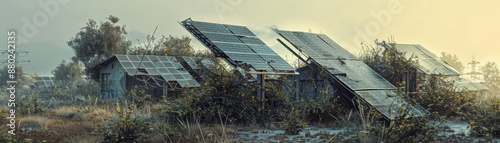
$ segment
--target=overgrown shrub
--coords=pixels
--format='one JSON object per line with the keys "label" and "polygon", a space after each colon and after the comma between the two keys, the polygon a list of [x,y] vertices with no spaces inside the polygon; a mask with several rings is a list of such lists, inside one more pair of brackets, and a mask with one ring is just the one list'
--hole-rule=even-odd
{"label": "overgrown shrub", "polygon": [[279,90],[269,83],[266,87],[266,92],[264,102],[258,95],[259,86],[255,83],[250,83],[236,72],[224,70],[227,69],[222,65],[215,65],[210,68],[204,69],[203,77],[204,81],[200,83],[203,86],[199,88],[188,88],[184,89],[180,96],[173,98],[166,98],[162,101],[164,106],[162,111],[164,115],[172,117],[185,117],[192,114],[200,115],[203,122],[206,123],[220,123],[218,113],[225,113],[221,116],[229,123],[239,123],[243,124],[256,123],[263,124],[274,118],[278,118],[279,112],[285,105],[285,99],[276,91]]}
{"label": "overgrown shrub", "polygon": [[287,134],[292,134],[290,135],[298,134],[302,129],[307,128],[308,124],[304,120],[304,116],[301,116],[299,112],[301,111],[299,110],[294,107],[293,107],[289,110],[285,110],[285,114],[286,113],[288,114],[284,117],[283,121],[279,122],[280,126],[285,129]]}
{"label": "overgrown shrub", "polygon": [[422,87],[419,91],[416,96],[413,97],[414,100],[429,111],[437,115],[450,117],[459,115],[458,112],[467,112],[471,111],[471,103],[474,102],[478,94],[474,92],[468,92],[464,89],[459,89],[454,85],[454,81],[447,80],[443,77],[435,76],[431,76],[429,81],[422,84],[423,89]]}
{"label": "overgrown shrub", "polygon": [[106,124],[100,125],[96,128],[96,132],[101,135],[103,142],[144,142],[148,132],[150,130],[150,126],[149,118],[142,115],[136,111],[136,106],[132,104],[128,105],[125,101],[125,109],[120,108],[120,104],[118,102],[115,108],[116,113],[119,116],[115,116],[108,120]]}
{"label": "overgrown shrub", "polygon": [[496,137],[500,137],[500,99],[497,97],[491,97],[491,99],[484,100],[482,103],[474,102],[470,103],[473,109],[467,111],[461,112],[461,113],[468,122],[470,127],[472,130],[472,136],[488,136],[490,135]]}
{"label": "overgrown shrub", "polygon": [[22,96],[18,98],[20,102],[16,102],[16,112],[27,115],[30,114],[35,114],[43,112],[46,107],[48,106],[46,102],[42,102],[39,97],[39,94],[34,92],[26,96]]}

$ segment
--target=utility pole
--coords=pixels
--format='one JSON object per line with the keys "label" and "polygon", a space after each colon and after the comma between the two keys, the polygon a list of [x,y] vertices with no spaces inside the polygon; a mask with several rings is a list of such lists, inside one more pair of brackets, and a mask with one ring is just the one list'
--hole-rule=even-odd
{"label": "utility pole", "polygon": [[476,61],[475,58],[475,54],[473,54],[472,57],[472,61],[467,64],[467,65],[470,69],[470,72],[466,73],[466,75],[467,75],[474,81],[480,81],[482,80],[480,76],[481,74],[478,70],[479,67],[480,69],[480,62]]}

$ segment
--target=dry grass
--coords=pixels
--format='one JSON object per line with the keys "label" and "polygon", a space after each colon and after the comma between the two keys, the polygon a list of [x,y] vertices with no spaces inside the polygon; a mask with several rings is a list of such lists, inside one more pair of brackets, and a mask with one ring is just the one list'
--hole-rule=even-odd
{"label": "dry grass", "polygon": [[95,143],[100,141],[99,137],[98,136],[94,136],[80,135],[82,136],[69,137],[62,140],[62,142],[73,143]]}
{"label": "dry grass", "polygon": [[72,118],[77,114],[78,114],[78,110],[80,110],[76,107],[72,106],[64,106],[51,110],[51,113],[56,116],[60,116],[59,117],[71,119]]}
{"label": "dry grass", "polygon": [[96,108],[91,111],[91,112],[83,114],[83,120],[96,123],[94,122],[102,122],[106,119],[113,117],[113,114],[110,109]]}
{"label": "dry grass", "polygon": [[26,117],[22,117],[19,121],[19,126],[22,132],[23,131],[29,131],[27,132],[41,130],[46,130],[47,126],[46,127],[46,123],[50,121],[51,120],[45,117],[37,116],[28,116]]}

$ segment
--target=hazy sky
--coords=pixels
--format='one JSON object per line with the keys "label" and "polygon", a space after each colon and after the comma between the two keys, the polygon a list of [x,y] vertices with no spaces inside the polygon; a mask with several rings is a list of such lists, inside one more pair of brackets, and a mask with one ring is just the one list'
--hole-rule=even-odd
{"label": "hazy sky", "polygon": [[[18,60],[31,60],[31,63],[22,63],[28,73],[38,73],[42,75],[48,75],[63,59],[68,61],[74,54],[73,50],[65,43],[78,32],[89,19],[104,21],[106,16],[113,15],[120,18],[120,25],[125,25],[129,33],[128,37],[136,43],[136,39],[144,41],[145,37],[153,32],[154,28],[158,26],[156,37],[163,35],[186,36],[192,36],[177,23],[190,17],[194,20],[243,25],[248,27],[284,58],[291,59],[292,55],[275,40],[278,36],[268,28],[276,26],[281,29],[324,33],[348,50],[356,54],[361,50],[360,42],[372,44],[375,39],[385,40],[391,35],[395,35],[395,40],[399,43],[420,44],[434,53],[446,52],[455,54],[465,63],[470,62],[473,52],[477,55],[476,59],[482,63],[489,61],[500,62],[500,43],[496,42],[500,37],[500,8],[500,1],[486,0],[480,2],[472,1],[457,2],[426,0],[413,1],[407,0],[321,0],[316,1],[290,0],[193,0],[174,1],[172,0],[128,1],[110,0],[106,1],[96,0],[32,0],[28,1],[10,0],[3,0],[0,5],[1,13],[0,27],[6,34],[0,34],[0,43],[6,43],[7,31],[13,29],[17,31],[18,37],[26,40],[18,40],[18,50],[29,51],[29,54],[20,54]],[[193,39],[193,44],[196,48],[205,49],[197,40]]]}

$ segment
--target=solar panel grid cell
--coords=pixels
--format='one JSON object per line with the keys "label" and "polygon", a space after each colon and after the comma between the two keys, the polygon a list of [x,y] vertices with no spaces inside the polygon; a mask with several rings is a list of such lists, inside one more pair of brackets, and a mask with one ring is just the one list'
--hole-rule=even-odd
{"label": "solar panel grid cell", "polygon": [[245,53],[252,53],[253,51],[248,46],[243,43],[227,43],[217,42],[213,42],[217,47],[227,53],[228,52]]}
{"label": "solar panel grid cell", "polygon": [[246,27],[242,26],[232,25],[224,24],[227,28],[229,30],[236,35],[239,35],[252,36],[256,37],[257,36]]}
{"label": "solar panel grid cell", "polygon": [[261,40],[257,38],[251,37],[238,37],[243,43],[250,44],[265,45],[265,43]]}
{"label": "solar panel grid cell", "polygon": [[237,37],[233,35],[226,34],[214,33],[203,33],[209,40],[214,41],[222,42],[235,43],[242,43],[240,39]]}
{"label": "solar panel grid cell", "polygon": [[[191,77],[187,71],[178,70],[183,68],[181,64],[173,57],[167,56],[143,55],[115,55],[125,70],[129,75],[160,75],[167,81],[174,81],[181,80],[192,79],[192,75]],[[137,69],[144,69],[146,72],[141,72]],[[193,85],[199,84],[198,83],[194,84],[196,81],[192,81]],[[170,74],[178,74],[175,76]],[[181,75],[184,74],[185,76]]]}
{"label": "solar panel grid cell", "polygon": [[230,34],[231,33],[224,25],[213,23],[204,22],[192,21],[191,24],[196,27],[199,31],[209,32],[222,33]]}

